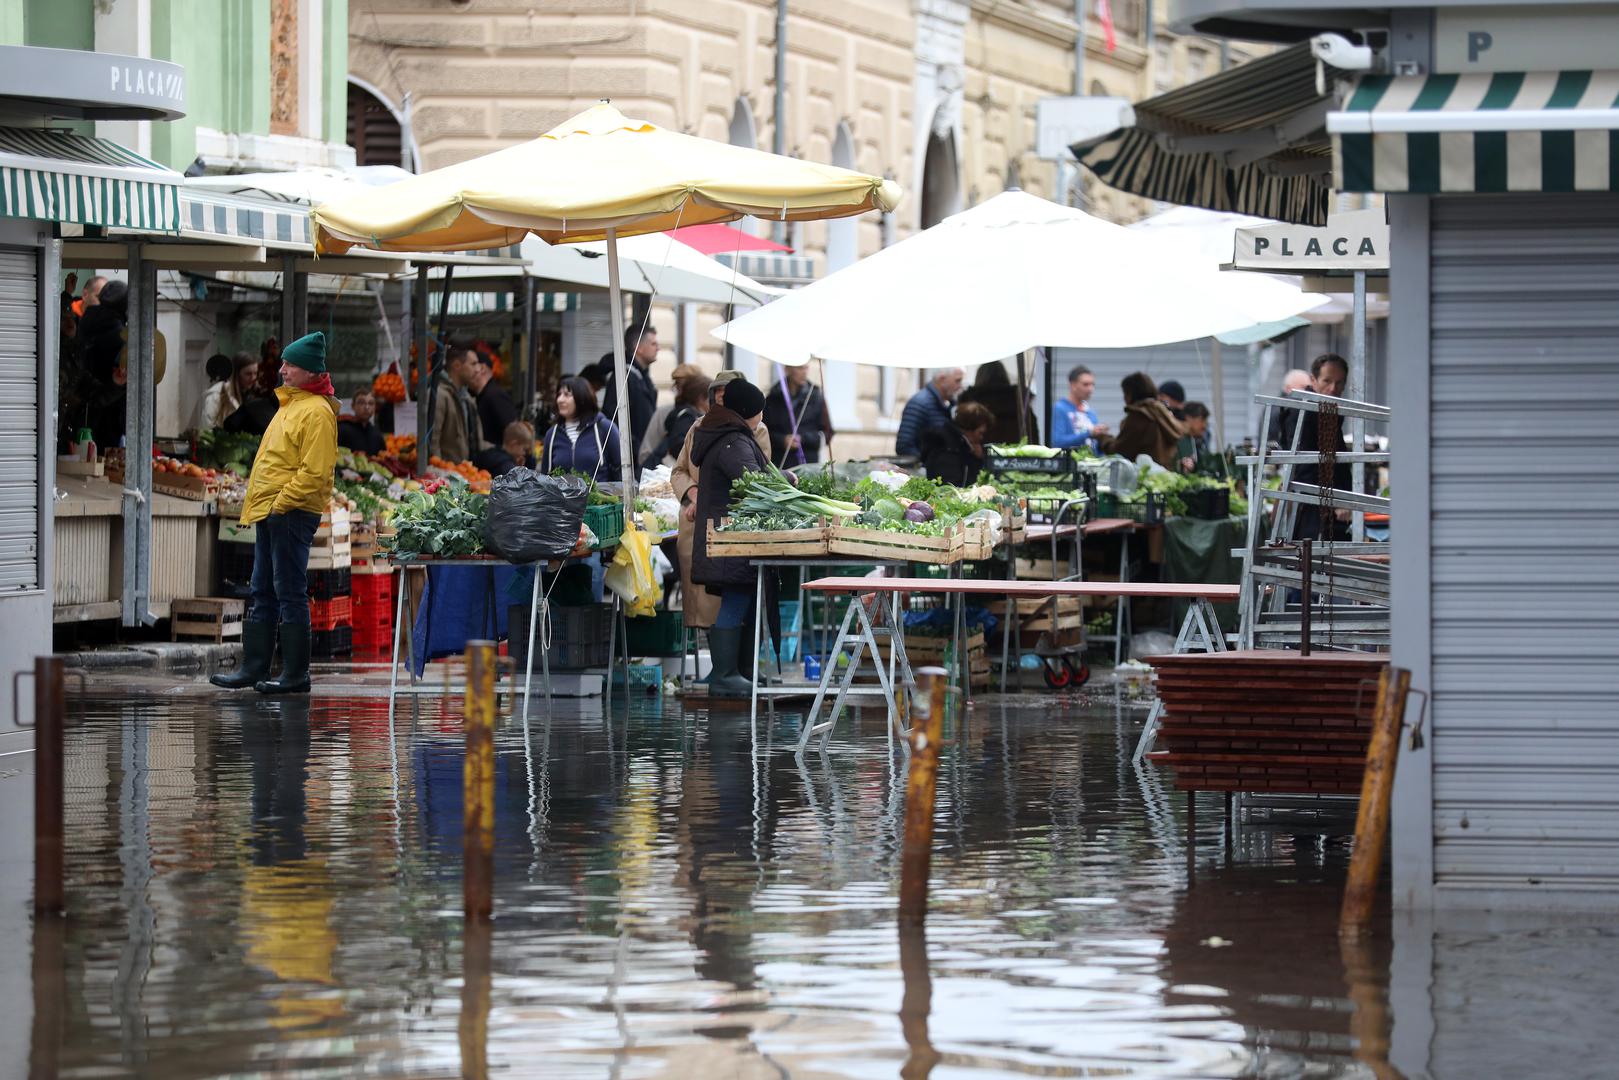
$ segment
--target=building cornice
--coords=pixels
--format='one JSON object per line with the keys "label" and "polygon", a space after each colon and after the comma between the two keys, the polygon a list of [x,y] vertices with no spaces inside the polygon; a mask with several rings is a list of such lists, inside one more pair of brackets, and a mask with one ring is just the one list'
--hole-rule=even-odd
{"label": "building cornice", "polygon": [[[1074,19],[1057,17],[1030,9],[1012,0],[971,0],[971,14],[983,22],[1001,26],[1040,40],[1072,49],[1076,41],[1078,29]],[[1123,67],[1138,68],[1145,65],[1148,55],[1143,47],[1124,41],[1118,42],[1116,50],[1109,54],[1098,37],[1088,33],[1086,43],[1087,58],[1094,57]]]}

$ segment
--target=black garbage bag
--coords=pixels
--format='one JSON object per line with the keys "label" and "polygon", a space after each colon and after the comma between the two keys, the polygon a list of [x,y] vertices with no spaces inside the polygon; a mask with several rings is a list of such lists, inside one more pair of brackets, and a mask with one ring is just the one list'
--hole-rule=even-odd
{"label": "black garbage bag", "polygon": [[495,479],[488,500],[484,528],[485,549],[513,563],[525,564],[569,555],[577,544],[589,490],[587,482],[580,477],[552,477],[521,466]]}

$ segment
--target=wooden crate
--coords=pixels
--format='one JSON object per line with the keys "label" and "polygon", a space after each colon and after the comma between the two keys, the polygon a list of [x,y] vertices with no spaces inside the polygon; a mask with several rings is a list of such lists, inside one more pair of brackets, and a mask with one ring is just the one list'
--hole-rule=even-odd
{"label": "wooden crate", "polygon": [[56,472],[58,476],[71,476],[99,478],[105,475],[106,469],[105,459],[99,457],[93,461],[86,461],[75,457],[57,457]]}
{"label": "wooden crate", "polygon": [[351,527],[350,540],[352,565],[356,567],[372,565],[377,559],[377,537],[375,529],[368,524],[360,523]]}
{"label": "wooden crate", "polygon": [[[1079,629],[1083,623],[1083,613],[1080,598],[1059,598],[1055,599],[1021,598],[1015,601],[1020,630],[1035,632],[1054,630],[1065,631]],[[1007,600],[990,601],[988,605],[989,612],[1004,618],[1008,610]]]}
{"label": "wooden crate", "polygon": [[802,529],[765,532],[717,531],[711,521],[707,523],[707,550],[710,557],[735,557],[757,559],[778,557],[823,556],[828,553],[828,529],[825,525]]}
{"label": "wooden crate", "polygon": [[199,597],[186,599],[176,598],[170,602],[171,640],[177,641],[183,638],[193,640],[199,639],[218,643],[241,637],[245,612],[245,600],[230,598]]}
{"label": "wooden crate", "polygon": [[323,546],[317,538],[316,544],[312,546],[306,566],[311,570],[338,569],[352,567],[351,543],[346,540],[332,541]]}
{"label": "wooden crate", "polygon": [[842,525],[829,527],[829,554],[887,561],[904,561],[942,565],[952,564],[962,560],[964,545],[964,530],[952,526],[941,536],[927,536]]}

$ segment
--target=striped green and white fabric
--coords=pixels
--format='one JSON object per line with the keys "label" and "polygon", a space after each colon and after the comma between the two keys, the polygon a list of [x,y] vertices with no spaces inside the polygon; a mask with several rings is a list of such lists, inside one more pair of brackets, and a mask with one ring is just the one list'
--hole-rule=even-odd
{"label": "striped green and white fabric", "polygon": [[180,175],[108,140],[60,132],[0,127],[0,216],[163,232],[178,232]]}
{"label": "striped green and white fabric", "polygon": [[1360,78],[1343,109],[1329,114],[1327,126],[1334,143],[1335,187],[1351,192],[1465,193],[1619,191],[1619,71],[1566,71],[1562,72],[1407,76],[1367,76]]}

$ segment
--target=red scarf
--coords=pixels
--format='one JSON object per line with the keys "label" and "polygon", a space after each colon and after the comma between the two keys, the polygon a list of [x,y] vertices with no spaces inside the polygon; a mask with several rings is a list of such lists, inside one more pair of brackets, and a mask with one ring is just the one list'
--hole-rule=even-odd
{"label": "red scarf", "polygon": [[332,397],[336,397],[335,389],[328,373],[322,373],[317,379],[299,388],[309,393]]}

